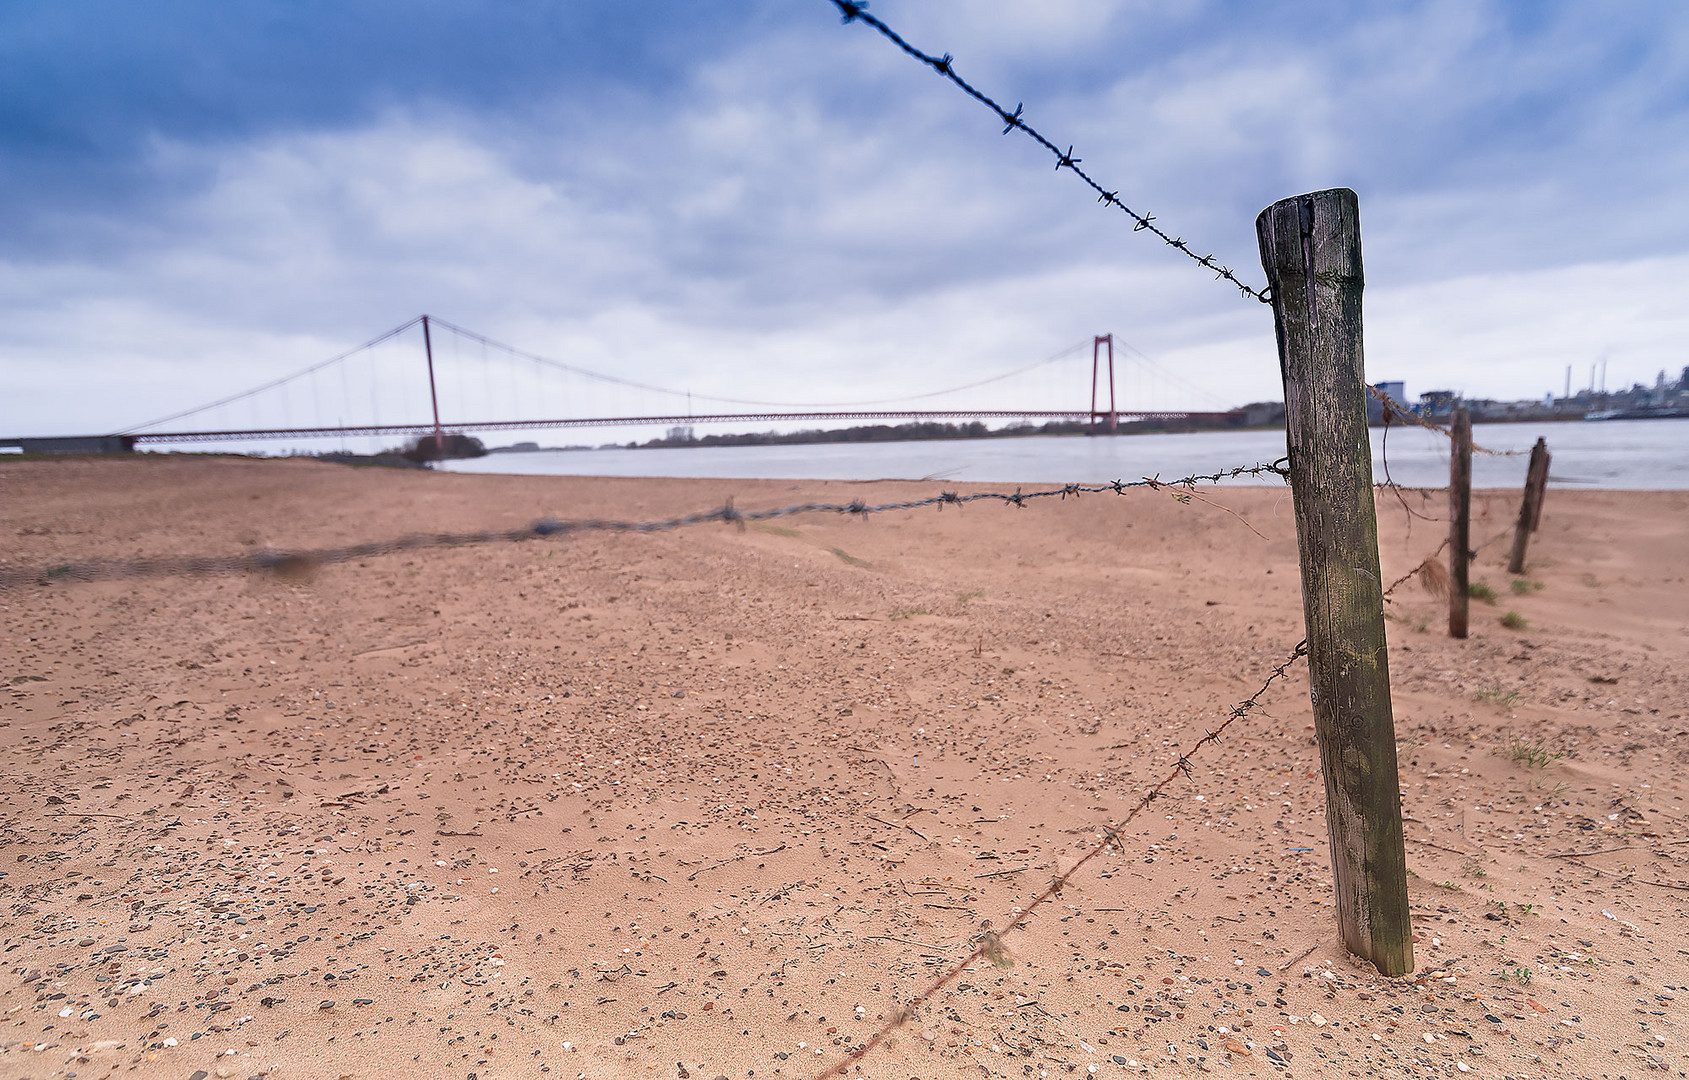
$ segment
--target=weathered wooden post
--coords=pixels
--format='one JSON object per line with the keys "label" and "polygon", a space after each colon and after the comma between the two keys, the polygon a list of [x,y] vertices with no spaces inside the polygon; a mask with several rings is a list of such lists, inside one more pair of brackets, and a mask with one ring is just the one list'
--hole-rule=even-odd
{"label": "weathered wooden post", "polygon": [[1469,410],[1464,407],[1453,409],[1450,428],[1449,542],[1448,546],[1450,579],[1449,596],[1449,633],[1452,638],[1463,639],[1468,636],[1469,605],[1470,517],[1470,489],[1472,436]]}
{"label": "weathered wooden post", "polygon": [[1282,199],[1257,218],[1259,246],[1271,291],[1285,393],[1290,474],[1299,544],[1312,701],[1324,780],[1339,929],[1344,945],[1388,975],[1406,974],[1413,968],[1398,771],[1389,685],[1363,364],[1361,298],[1363,282],[1357,196],[1347,188]]}
{"label": "weathered wooden post", "polygon": [[1548,471],[1550,455],[1546,448],[1545,438],[1539,437],[1532,449],[1521,506],[1508,568],[1510,574],[1524,574],[1526,557],[1530,534],[1535,531],[1540,520],[1541,505]]}

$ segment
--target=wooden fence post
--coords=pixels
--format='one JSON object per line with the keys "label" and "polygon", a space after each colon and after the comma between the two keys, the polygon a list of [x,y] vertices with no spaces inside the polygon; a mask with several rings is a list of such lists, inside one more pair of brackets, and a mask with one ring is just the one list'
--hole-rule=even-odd
{"label": "wooden fence post", "polygon": [[1312,701],[1324,780],[1339,929],[1344,946],[1390,976],[1413,970],[1399,781],[1389,685],[1362,351],[1362,269],[1357,196],[1345,188],[1280,200],[1259,214],[1256,228],[1273,304],[1287,413],[1287,441],[1301,568]]}
{"label": "wooden fence post", "polygon": [[1551,462],[1551,455],[1547,449],[1545,437],[1539,437],[1537,444],[1533,448],[1533,462],[1536,449],[1540,447],[1542,451],[1542,464],[1536,479],[1536,495],[1531,523],[1531,532],[1536,532],[1539,527],[1546,494],[1546,483],[1548,479]]}
{"label": "wooden fence post", "polygon": [[1546,446],[1545,438],[1539,437],[1532,450],[1521,506],[1508,568],[1510,574],[1524,574],[1527,549],[1530,535],[1538,527],[1550,456]]}
{"label": "wooden fence post", "polygon": [[1449,545],[1449,636],[1462,640],[1468,636],[1469,608],[1470,514],[1470,492],[1472,436],[1469,410],[1462,407],[1453,410],[1450,428]]}

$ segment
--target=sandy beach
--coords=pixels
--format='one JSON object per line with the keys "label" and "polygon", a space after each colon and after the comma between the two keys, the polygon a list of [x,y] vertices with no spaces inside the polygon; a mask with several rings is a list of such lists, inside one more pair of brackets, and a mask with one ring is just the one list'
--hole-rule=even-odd
{"label": "sandy beach", "polygon": [[[1292,651],[1303,622],[1288,490],[1224,488],[1187,503],[1157,492],[890,513],[412,551],[280,575],[42,583],[0,592],[0,1077],[654,1077],[813,1078],[892,1019],[910,996],[1039,891]],[[1689,1071],[1689,492],[1551,491],[1523,580],[1504,572],[1517,492],[1475,494],[1478,558],[1470,640],[1447,639],[1441,600],[1404,584],[1387,610],[1418,971],[1387,980],[1337,945],[1317,749],[1300,665],[1102,856],[1018,930],[850,1070],[859,1077],[1186,1075],[1636,1077]],[[423,531],[514,528],[542,517],[647,519],[708,508],[930,496],[943,484],[469,476],[280,461],[165,457],[0,462],[1,566],[328,546]],[[1410,571],[1444,535],[1385,493],[1378,500],[1386,581]],[[1438,496],[1408,504],[1440,518]]]}

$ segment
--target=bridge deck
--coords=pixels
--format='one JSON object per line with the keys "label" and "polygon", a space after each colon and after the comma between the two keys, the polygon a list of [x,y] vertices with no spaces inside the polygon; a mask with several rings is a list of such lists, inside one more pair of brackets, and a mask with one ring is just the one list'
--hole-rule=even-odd
{"label": "bridge deck", "polygon": [[[607,427],[829,421],[926,420],[962,421],[979,420],[1055,420],[1107,422],[1110,413],[1078,410],[858,410],[844,411],[736,413],[647,416],[581,417],[529,420],[466,421],[442,422],[441,427],[448,432],[538,430]],[[432,435],[435,426],[427,422],[411,424],[125,433],[137,443],[181,443],[251,441],[284,438]],[[1119,411],[1114,414],[1121,420],[1214,418],[1227,414],[1183,411]]]}

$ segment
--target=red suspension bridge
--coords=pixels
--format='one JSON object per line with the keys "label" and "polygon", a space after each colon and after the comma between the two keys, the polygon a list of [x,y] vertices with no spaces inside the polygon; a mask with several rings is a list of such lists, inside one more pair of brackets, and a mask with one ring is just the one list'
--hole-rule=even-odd
{"label": "red suspension bridge", "polygon": [[[1081,423],[1094,433],[1116,433],[1123,422],[1216,423],[1238,415],[1235,410],[1119,409],[1113,335],[1101,335],[1033,363],[966,384],[897,398],[835,403],[780,402],[725,397],[654,385],[527,352],[426,314],[402,324],[353,349],[261,385],[102,436],[0,439],[0,445],[36,449],[131,449],[135,446],[362,438],[444,437],[450,433],[739,424],[911,421],[960,422],[980,421]],[[1142,399],[1146,376],[1162,390],[1176,383],[1190,396],[1208,394],[1139,354],[1132,365]],[[1082,362],[1085,345],[1091,346],[1090,401],[1085,408],[1059,407],[1082,390],[1071,366]],[[959,407],[952,395],[983,390],[1000,404],[975,408]],[[685,409],[628,408],[630,395],[648,405],[652,397]],[[383,406],[403,413],[403,420],[383,420]],[[402,339],[420,328],[421,350]],[[442,396],[457,408],[443,416]],[[693,409],[694,400],[709,404],[707,410]]]}

